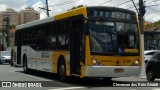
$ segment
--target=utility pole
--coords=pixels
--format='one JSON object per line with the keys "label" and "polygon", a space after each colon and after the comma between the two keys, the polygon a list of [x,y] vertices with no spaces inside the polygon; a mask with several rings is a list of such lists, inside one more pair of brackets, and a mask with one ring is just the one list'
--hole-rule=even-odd
{"label": "utility pole", "polygon": [[47,15],[49,18],[49,11],[48,4],[48,0],[46,0],[46,3]]}
{"label": "utility pole", "polygon": [[140,26],[141,34],[144,34],[144,29],[143,31],[144,27],[144,18],[143,18],[145,14],[145,10],[144,1],[143,0],[139,0],[139,20]]}
{"label": "utility pole", "polygon": [[[139,0],[139,10],[138,17],[139,15],[138,19],[139,17],[139,24],[141,33],[141,37],[142,49],[141,47],[142,53],[142,68],[144,66],[144,16],[146,11],[145,10],[144,1],[143,0]],[[141,69],[141,75],[142,77],[145,72],[143,71],[142,70],[144,69]]]}
{"label": "utility pole", "polygon": [[49,9],[48,4],[48,0],[46,0],[46,7],[41,8],[43,7],[38,7],[43,10],[44,10],[44,11],[47,15],[49,18],[49,11],[52,11],[50,10]]}

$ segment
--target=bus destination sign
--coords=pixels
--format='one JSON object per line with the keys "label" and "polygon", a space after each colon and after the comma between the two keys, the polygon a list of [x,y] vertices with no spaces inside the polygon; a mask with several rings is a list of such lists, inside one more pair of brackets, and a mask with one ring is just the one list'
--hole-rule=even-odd
{"label": "bus destination sign", "polygon": [[127,12],[113,11],[97,11],[99,10],[95,11],[97,10],[93,11],[94,10],[90,11],[92,10],[88,11],[88,16],[91,17],[100,17],[104,18],[117,19],[130,20],[136,20],[136,15],[135,14],[125,13]]}

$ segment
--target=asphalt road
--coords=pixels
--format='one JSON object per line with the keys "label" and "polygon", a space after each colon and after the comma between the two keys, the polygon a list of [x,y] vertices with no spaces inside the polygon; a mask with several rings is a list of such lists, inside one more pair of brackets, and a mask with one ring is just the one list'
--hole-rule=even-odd
{"label": "asphalt road", "polygon": [[[101,79],[95,79],[87,78],[83,79],[73,78],[69,78],[69,81],[65,82],[63,82],[59,81],[56,75],[48,73],[33,71],[29,74],[25,74],[23,73],[23,69],[20,67],[11,67],[11,66],[7,64],[2,64],[4,65],[0,65],[0,79],[2,85],[2,82],[3,80],[3,83],[9,82],[13,83],[11,84],[16,87],[8,87],[0,87],[0,90],[118,90],[116,89],[121,90],[160,90],[160,85],[159,86],[159,87],[154,86],[152,87],[147,87],[143,85],[151,84],[160,84],[160,82],[159,78],[158,80],[157,78],[155,82],[149,82],[144,78],[146,77],[129,77],[113,78],[112,81],[108,82],[104,81]],[[38,83],[37,86],[43,86],[41,87],[26,87],[24,86],[29,84],[27,83]],[[139,87],[135,86],[129,87],[133,84],[137,86],[139,82],[140,85],[144,87]],[[130,86],[126,86],[120,87],[117,85],[125,85],[123,84],[127,85],[131,85]],[[18,86],[18,83],[21,83],[21,87],[17,87],[16,86],[16,85]],[[46,85],[47,85],[47,87],[43,87]],[[5,86],[5,84],[3,85],[4,86]],[[43,85],[40,85],[41,84]]]}

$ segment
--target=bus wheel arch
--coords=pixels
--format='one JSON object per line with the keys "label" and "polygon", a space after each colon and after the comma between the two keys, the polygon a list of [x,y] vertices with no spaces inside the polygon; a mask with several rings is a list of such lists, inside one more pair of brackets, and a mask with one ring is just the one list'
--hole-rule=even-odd
{"label": "bus wheel arch", "polygon": [[66,81],[66,67],[65,58],[61,55],[58,60],[58,62],[57,66],[58,64],[57,68],[57,72],[60,80],[62,81]]}

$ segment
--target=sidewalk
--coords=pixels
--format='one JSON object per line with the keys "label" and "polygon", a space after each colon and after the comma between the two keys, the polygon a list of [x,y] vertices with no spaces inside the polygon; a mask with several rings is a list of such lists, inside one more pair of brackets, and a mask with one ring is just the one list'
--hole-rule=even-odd
{"label": "sidewalk", "polygon": [[145,79],[146,79],[146,78],[145,74],[144,76],[138,76],[138,78]]}
{"label": "sidewalk", "polygon": [[146,79],[146,75],[142,75],[144,76],[131,76],[135,78]]}

